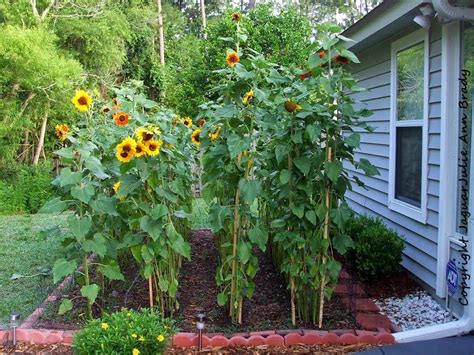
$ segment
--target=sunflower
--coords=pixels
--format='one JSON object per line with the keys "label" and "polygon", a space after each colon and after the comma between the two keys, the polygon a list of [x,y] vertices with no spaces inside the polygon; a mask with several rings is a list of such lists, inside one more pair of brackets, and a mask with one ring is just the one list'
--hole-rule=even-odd
{"label": "sunflower", "polygon": [[77,90],[75,96],[72,98],[72,102],[79,111],[84,112],[88,111],[90,107],[92,104],[92,100],[90,96],[86,91],[82,90]]}
{"label": "sunflower", "polygon": [[119,180],[118,182],[117,182],[113,185],[113,189],[115,193],[117,193],[120,187],[121,183]]}
{"label": "sunflower", "polygon": [[206,122],[205,118],[201,118],[198,122],[198,126],[201,127],[203,127]]}
{"label": "sunflower", "polygon": [[350,63],[350,60],[346,57],[340,55],[336,55],[333,60],[334,63],[339,64],[344,64],[346,65]]}
{"label": "sunflower", "polygon": [[135,152],[137,145],[136,141],[132,138],[130,137],[126,137],[121,143],[117,145],[117,151],[116,156],[118,160],[124,163],[131,161],[135,153]]}
{"label": "sunflower", "polygon": [[182,123],[183,120],[180,115],[177,115],[172,121],[172,126],[175,127],[176,127],[178,123]]}
{"label": "sunflower", "polygon": [[61,141],[64,141],[66,138],[69,131],[69,128],[67,124],[61,124],[55,126],[55,130],[56,134]]}
{"label": "sunflower", "polygon": [[138,158],[139,157],[144,156],[142,155],[146,154],[146,148],[145,144],[140,141],[136,143],[138,144],[137,145],[135,149],[135,153],[134,156]]}
{"label": "sunflower", "polygon": [[184,118],[182,122],[184,126],[188,127],[186,128],[191,128],[192,124],[193,124],[193,120],[188,116]]}
{"label": "sunflower", "polygon": [[105,114],[109,112],[110,112],[110,108],[107,106],[103,106],[105,107],[102,107],[100,111],[101,113]]}
{"label": "sunflower", "polygon": [[301,110],[301,106],[296,102],[292,100],[289,100],[284,103],[284,107],[286,111],[291,113],[297,110]]}
{"label": "sunflower", "polygon": [[146,142],[145,146],[147,155],[151,156],[155,156],[159,154],[160,153],[160,149],[163,143],[163,141],[161,140],[151,140],[147,142]]}
{"label": "sunflower", "polygon": [[192,133],[191,138],[192,142],[197,146],[201,145],[200,138],[201,129],[197,129]]}
{"label": "sunflower", "polygon": [[146,142],[154,138],[154,132],[142,127],[141,127],[136,130],[135,134],[139,142]]}
{"label": "sunflower", "polygon": [[304,80],[312,76],[312,71],[310,70],[307,72],[299,75],[299,78],[302,80]]}
{"label": "sunflower", "polygon": [[231,18],[232,20],[237,22],[241,20],[241,16],[243,16],[238,12],[234,12],[231,16]]}
{"label": "sunflower", "polygon": [[126,126],[128,123],[129,119],[129,115],[124,112],[118,112],[113,115],[113,118],[118,126]]}
{"label": "sunflower", "polygon": [[174,146],[174,144],[169,143],[165,143],[164,146],[166,149],[172,149]]}
{"label": "sunflower", "polygon": [[217,138],[218,138],[221,131],[221,127],[217,127],[217,128],[213,130],[213,131],[209,133],[209,136],[211,140],[217,140]]}
{"label": "sunflower", "polygon": [[229,66],[232,67],[240,61],[240,57],[239,56],[236,52],[232,51],[226,57],[226,61]]}
{"label": "sunflower", "polygon": [[253,99],[254,98],[254,94],[253,89],[245,93],[245,94],[242,100],[242,102],[244,105],[248,105]]}

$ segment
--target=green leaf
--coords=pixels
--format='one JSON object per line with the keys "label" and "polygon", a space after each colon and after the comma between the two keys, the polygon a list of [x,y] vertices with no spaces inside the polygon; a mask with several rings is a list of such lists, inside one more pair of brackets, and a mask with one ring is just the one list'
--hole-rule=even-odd
{"label": "green leaf", "polygon": [[277,219],[271,222],[271,227],[274,228],[279,228],[285,226],[285,220],[281,219]]}
{"label": "green leaf", "polygon": [[249,180],[242,178],[239,182],[239,186],[243,199],[246,200],[249,205],[251,205],[261,192],[261,184],[259,181],[255,180]]}
{"label": "green leaf", "polygon": [[220,292],[217,296],[217,302],[219,306],[224,306],[227,302],[227,296],[224,292]]}
{"label": "green leaf", "polygon": [[74,157],[73,148],[71,147],[67,147],[55,151],[52,153],[62,157],[63,157],[67,159],[73,159]]}
{"label": "green leaf", "polygon": [[346,253],[348,249],[353,247],[354,245],[353,241],[349,236],[341,234],[335,236],[332,240],[332,244],[335,249],[342,255]]}
{"label": "green leaf", "polygon": [[255,72],[251,71],[247,71],[243,65],[239,63],[237,63],[234,68],[234,70],[236,74],[239,78],[246,79],[251,79],[251,78],[255,77]]}
{"label": "green leaf", "polygon": [[289,181],[290,180],[291,174],[288,170],[284,169],[283,168],[280,172],[280,183],[283,184],[287,184]]}
{"label": "green leaf", "polygon": [[115,260],[111,260],[106,264],[102,264],[99,269],[101,273],[103,273],[108,279],[113,280],[117,280],[124,281],[125,279],[123,274],[121,273],[120,268],[118,264]]}
{"label": "green leaf", "polygon": [[231,118],[237,116],[239,112],[234,104],[229,104],[217,109],[215,113],[216,117],[229,118]]}
{"label": "green leaf", "polygon": [[275,156],[278,162],[279,163],[285,159],[289,158],[288,157],[289,151],[290,149],[288,145],[277,145],[275,149]]}
{"label": "green leaf", "polygon": [[101,257],[105,256],[107,251],[106,240],[103,236],[99,234],[95,234],[94,239],[90,240],[86,240],[82,245],[83,250],[88,253],[95,253]]}
{"label": "green leaf", "polygon": [[231,134],[227,139],[227,144],[231,159],[232,159],[236,158],[239,154],[245,150],[245,149],[242,138],[241,137],[235,134]]}
{"label": "green leaf", "polygon": [[268,240],[268,232],[266,231],[262,231],[259,227],[255,227],[255,228],[250,229],[248,233],[249,239],[252,243],[257,245],[257,246],[265,253]]}
{"label": "green leaf", "polygon": [[58,197],[51,200],[50,200],[44,204],[41,208],[38,213],[45,213],[43,214],[52,213],[60,213],[67,209],[68,208],[68,204],[66,202],[62,201],[60,197]]}
{"label": "green leaf", "polygon": [[141,229],[150,235],[153,240],[156,241],[160,237],[163,225],[161,221],[157,221],[153,220],[150,216],[146,215],[141,218],[140,225]]}
{"label": "green leaf", "polygon": [[367,176],[373,176],[378,175],[380,174],[377,168],[373,165],[366,159],[360,159],[360,160],[357,164],[357,168],[363,170]]}
{"label": "green leaf", "polygon": [[116,195],[119,198],[126,197],[138,188],[142,184],[140,180],[136,177],[132,175],[125,175],[127,176],[122,176],[121,180],[121,184],[119,189]]}
{"label": "green leaf", "polygon": [[117,209],[117,202],[116,198],[112,197],[108,197],[102,194],[100,195],[99,195],[97,199],[91,202],[91,206],[96,212],[110,214],[108,215],[118,216]]}
{"label": "green leaf", "polygon": [[345,225],[351,216],[351,210],[348,206],[347,203],[341,203],[341,204],[338,208],[334,209],[331,210],[331,217],[336,225],[341,229],[344,228]]}
{"label": "green leaf", "polygon": [[167,206],[162,204],[157,204],[152,210],[150,214],[151,216],[154,220],[158,220],[164,216],[166,216],[167,215],[169,211]]}
{"label": "green leaf", "polygon": [[69,261],[63,258],[60,258],[55,261],[53,268],[53,282],[56,283],[65,277],[73,273],[77,268],[77,263],[75,260]]}
{"label": "green leaf", "polygon": [[290,204],[290,208],[294,215],[296,215],[299,219],[303,218],[304,214],[304,204],[297,205],[293,204]]}
{"label": "green leaf", "polygon": [[340,55],[349,59],[351,62],[356,63],[360,63],[360,62],[356,55],[352,52],[346,49],[342,49],[340,52]]}
{"label": "green leaf", "polygon": [[358,148],[360,145],[360,134],[356,132],[355,132],[350,135],[346,137],[344,139],[346,143],[347,144],[352,147],[354,148]]}
{"label": "green leaf", "polygon": [[59,177],[60,181],[60,186],[62,187],[70,185],[75,185],[81,182],[82,178],[82,174],[79,172],[72,172],[70,168],[68,167],[67,167],[62,169]]}
{"label": "green leaf", "polygon": [[68,299],[64,299],[60,305],[59,307],[58,314],[59,315],[63,315],[69,311],[73,309],[73,303]]}
{"label": "green leaf", "polygon": [[317,219],[316,214],[314,210],[308,210],[305,214],[306,219],[314,225],[317,225]]}
{"label": "green leaf", "polygon": [[166,279],[162,278],[160,278],[158,282],[159,287],[162,292],[167,292],[169,287],[169,283]]}
{"label": "green leaf", "polygon": [[90,230],[92,226],[92,221],[90,217],[79,218],[78,216],[71,216],[68,220],[68,222],[70,229],[72,233],[78,240],[82,240],[87,234]]}
{"label": "green leaf", "polygon": [[332,182],[336,183],[338,179],[342,172],[343,167],[341,162],[337,161],[326,161],[325,163],[324,161],[324,166],[326,174]]}
{"label": "green leaf", "polygon": [[88,204],[91,199],[94,195],[95,194],[95,190],[93,186],[89,184],[88,185],[82,186],[73,186],[71,189],[71,193],[72,197],[73,197],[84,203]]}
{"label": "green leaf", "polygon": [[180,234],[179,237],[174,240],[172,244],[172,248],[179,254],[187,258],[187,259],[191,259],[190,258],[191,249],[189,245]]}
{"label": "green leaf", "polygon": [[321,133],[321,127],[318,125],[309,125],[306,127],[306,131],[309,137],[311,142],[314,143],[319,137]]}
{"label": "green leaf", "polygon": [[100,288],[97,284],[89,284],[91,285],[83,286],[80,291],[82,296],[88,298],[91,303],[94,303],[98,295]]}
{"label": "green leaf", "polygon": [[309,172],[310,171],[311,163],[309,159],[305,156],[295,160],[294,161],[295,166],[306,176]]}
{"label": "green leaf", "polygon": [[251,247],[248,243],[244,242],[240,242],[237,247],[237,254],[240,261],[244,264],[246,264],[249,260],[252,254],[251,253]]}
{"label": "green leaf", "polygon": [[291,136],[291,140],[296,144],[300,144],[303,143],[302,135],[302,131],[298,130]]}
{"label": "green leaf", "polygon": [[141,256],[146,264],[150,264],[153,260],[154,256],[154,252],[152,248],[147,245],[142,245],[141,250]]}
{"label": "green leaf", "polygon": [[111,177],[105,173],[102,164],[99,159],[93,156],[90,156],[85,159],[85,168],[89,169],[97,178],[101,179],[105,179]]}

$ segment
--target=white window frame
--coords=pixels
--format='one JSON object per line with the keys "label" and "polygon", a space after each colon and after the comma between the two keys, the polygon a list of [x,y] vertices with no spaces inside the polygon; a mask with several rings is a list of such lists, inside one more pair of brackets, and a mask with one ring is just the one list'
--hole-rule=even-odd
{"label": "white window frame", "polygon": [[[388,208],[424,224],[426,223],[427,215],[427,181],[428,159],[428,125],[429,103],[429,31],[425,29],[420,29],[392,43],[391,50],[391,93],[390,116],[390,142],[389,189]],[[421,184],[421,199],[420,207],[415,206],[395,198],[396,140],[396,131],[397,127],[422,127],[422,161]],[[397,53],[421,42],[424,44],[424,75],[423,120],[397,120]]]}

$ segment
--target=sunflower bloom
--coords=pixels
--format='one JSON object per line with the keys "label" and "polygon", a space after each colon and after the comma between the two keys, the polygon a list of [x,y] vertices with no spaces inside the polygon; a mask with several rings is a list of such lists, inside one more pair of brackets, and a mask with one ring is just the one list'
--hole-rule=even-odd
{"label": "sunflower bloom", "polygon": [[312,71],[310,70],[307,72],[299,75],[299,78],[302,80],[304,80],[312,76]]}
{"label": "sunflower bloom", "polygon": [[248,105],[253,99],[254,98],[254,94],[253,89],[251,90],[245,94],[242,100],[242,102],[244,105]]}
{"label": "sunflower bloom", "polygon": [[169,143],[165,143],[164,146],[166,149],[172,149],[174,146],[174,144]]}
{"label": "sunflower bloom", "polygon": [[90,96],[86,91],[82,90],[78,90],[75,95],[71,100],[74,105],[79,111],[84,112],[88,111],[92,104],[92,100]]}
{"label": "sunflower bloom", "polygon": [[131,138],[132,137],[126,137],[121,143],[117,145],[117,149],[116,156],[119,161],[125,163],[130,162],[134,156],[137,145],[136,141]]}
{"label": "sunflower bloom", "polygon": [[140,353],[139,349],[135,348],[132,350],[132,355],[139,355]]}
{"label": "sunflower bloom", "polygon": [[236,22],[239,22],[241,20],[241,16],[242,16],[239,12],[235,12],[231,15],[231,19]]}
{"label": "sunflower bloom", "polygon": [[298,103],[292,100],[289,100],[284,103],[284,107],[286,111],[291,113],[297,110],[301,110],[302,108]]}
{"label": "sunflower bloom", "polygon": [[145,146],[147,155],[151,156],[155,156],[159,154],[160,152],[161,147],[163,143],[163,141],[161,140],[151,140],[147,142],[146,142]]}
{"label": "sunflower bloom", "polygon": [[157,336],[157,341],[159,342],[163,342],[165,338],[164,337],[164,336],[160,334],[161,335]]}
{"label": "sunflower bloom", "polygon": [[140,141],[138,142],[137,143],[137,147],[136,145],[134,156],[138,158],[139,157],[140,157],[147,153],[145,144],[144,144]]}
{"label": "sunflower bloom", "polygon": [[203,127],[206,122],[207,121],[203,118],[201,118],[198,122],[198,126],[201,127]]}
{"label": "sunflower bloom", "polygon": [[191,128],[192,124],[193,124],[193,120],[189,117],[185,117],[182,122],[184,126],[188,127],[186,128]]}
{"label": "sunflower bloom", "polygon": [[116,182],[113,186],[113,189],[115,193],[118,193],[119,187],[120,189],[121,182],[120,181]]}
{"label": "sunflower bloom", "polygon": [[135,135],[136,136],[138,141],[141,142],[146,142],[154,138],[154,132],[145,128],[141,127],[136,130]]}
{"label": "sunflower bloom", "polygon": [[55,130],[56,134],[61,141],[64,141],[67,137],[68,131],[69,133],[69,128],[67,124],[61,124],[55,126]]}
{"label": "sunflower bloom", "polygon": [[232,67],[240,61],[240,57],[239,56],[236,52],[232,51],[226,57],[226,61],[229,66]]}
{"label": "sunflower bloom", "polygon": [[336,55],[333,60],[334,63],[339,64],[344,64],[346,65],[350,63],[350,60],[346,57],[340,55]]}
{"label": "sunflower bloom", "polygon": [[192,133],[191,137],[192,143],[193,143],[197,146],[201,145],[200,138],[201,129],[197,129]]}
{"label": "sunflower bloom", "polygon": [[180,115],[177,115],[172,121],[172,126],[175,127],[176,127],[178,123],[182,123],[183,120]]}
{"label": "sunflower bloom", "polygon": [[118,112],[113,115],[113,118],[118,126],[126,126],[128,123],[129,119],[129,115],[124,112]]}
{"label": "sunflower bloom", "polygon": [[109,327],[108,323],[101,323],[101,328],[105,330],[107,330]]}
{"label": "sunflower bloom", "polygon": [[103,106],[105,107],[102,107],[100,111],[101,113],[105,114],[109,112],[110,112],[110,108],[107,106]]}
{"label": "sunflower bloom", "polygon": [[217,140],[221,131],[221,127],[217,127],[217,128],[213,130],[213,131],[209,133],[209,136],[211,140]]}

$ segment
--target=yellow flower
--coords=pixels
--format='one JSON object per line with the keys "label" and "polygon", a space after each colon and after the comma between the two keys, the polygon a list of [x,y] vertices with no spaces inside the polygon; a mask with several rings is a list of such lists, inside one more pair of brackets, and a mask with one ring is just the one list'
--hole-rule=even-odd
{"label": "yellow flower", "polygon": [[154,132],[145,128],[141,127],[136,130],[135,134],[139,142],[146,142],[154,138]]}
{"label": "yellow flower", "polygon": [[118,182],[113,185],[113,189],[115,192],[116,193],[117,193],[120,187],[121,183],[119,180]]}
{"label": "yellow flower", "polygon": [[92,104],[92,100],[90,96],[86,91],[82,90],[77,90],[75,96],[71,99],[72,102],[78,110],[82,112],[86,112],[90,107]]}
{"label": "yellow flower", "polygon": [[201,129],[197,129],[192,133],[191,138],[192,141],[195,145],[199,146],[201,144],[200,139],[200,137]]}
{"label": "yellow flower", "polygon": [[136,141],[131,138],[132,137],[126,137],[121,143],[117,145],[117,150],[116,155],[117,159],[121,162],[126,163],[131,161],[135,153],[137,145]]}
{"label": "yellow flower", "polygon": [[105,330],[109,328],[109,327],[108,323],[101,323],[101,328]]}
{"label": "yellow flower", "polygon": [[146,146],[146,151],[147,155],[151,156],[155,156],[159,154],[160,153],[160,149],[163,143],[163,141],[161,140],[151,140],[147,142],[146,143],[145,148]]}
{"label": "yellow flower", "polygon": [[245,94],[242,100],[242,102],[244,105],[248,105],[253,98],[254,98],[254,94],[253,90],[251,90]]}
{"label": "yellow flower", "polygon": [[139,141],[137,144],[135,151],[135,157],[140,157],[146,154],[146,145]]}
{"label": "yellow flower", "polygon": [[235,52],[231,51],[226,57],[226,61],[227,63],[230,67],[234,67],[234,65],[238,63],[240,59],[239,55]]}
{"label": "yellow flower", "polygon": [[183,120],[180,115],[177,115],[172,121],[172,126],[175,127],[176,127],[178,123],[182,123]]}
{"label": "yellow flower", "polygon": [[69,133],[69,128],[67,124],[61,124],[55,126],[55,130],[56,134],[61,141],[64,141],[67,137],[68,131]]}
{"label": "yellow flower", "polygon": [[217,127],[216,129],[209,133],[209,136],[211,140],[216,140],[218,138],[221,131],[221,127]]}
{"label": "yellow flower", "polygon": [[192,128],[191,127],[193,123],[193,120],[189,117],[185,117],[183,121],[182,121],[184,125],[188,128]]}
{"label": "yellow flower", "polygon": [[137,338],[137,334],[133,333],[132,335],[131,333],[131,337],[135,339]]}
{"label": "yellow flower", "polygon": [[139,339],[139,341],[143,341],[141,342],[145,341],[145,337],[144,336],[140,336]]}
{"label": "yellow flower", "polygon": [[169,143],[165,143],[164,146],[166,149],[172,149],[174,146],[174,144]]}
{"label": "yellow flower", "polygon": [[132,351],[132,355],[139,355],[140,353],[140,351],[136,348],[135,347]]}
{"label": "yellow flower", "polygon": [[160,334],[157,338],[158,343],[159,342],[163,342],[165,338],[164,337],[164,336]]}
{"label": "yellow flower", "polygon": [[127,316],[130,317],[131,317],[131,313],[127,313]]}

